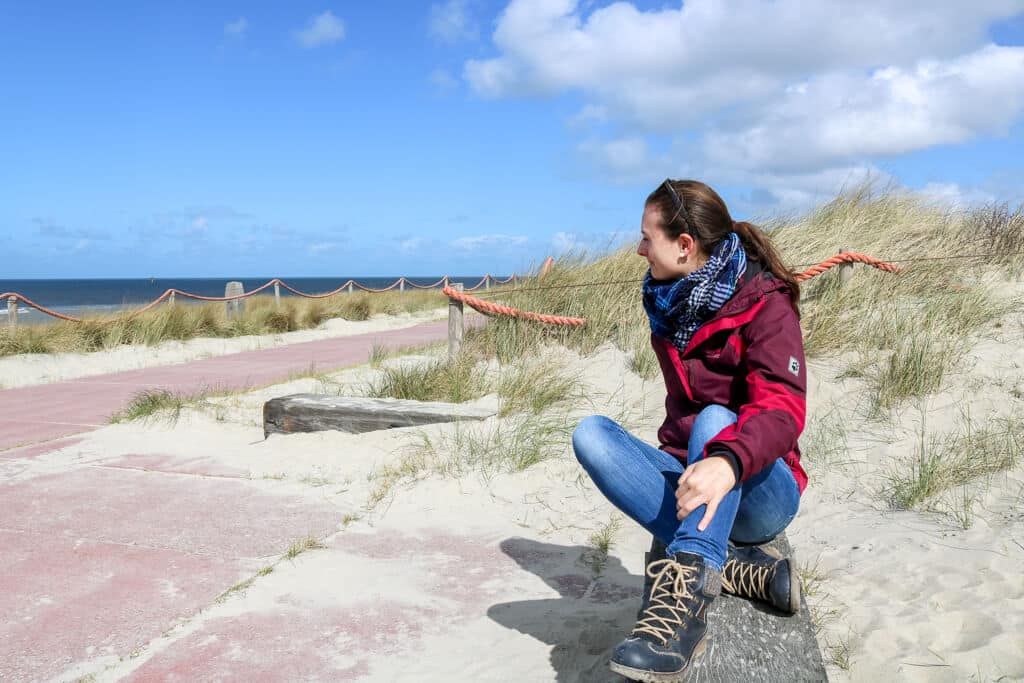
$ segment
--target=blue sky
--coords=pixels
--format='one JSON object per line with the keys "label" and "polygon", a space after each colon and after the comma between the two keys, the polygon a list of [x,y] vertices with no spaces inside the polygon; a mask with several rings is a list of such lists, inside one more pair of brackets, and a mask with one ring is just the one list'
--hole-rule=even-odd
{"label": "blue sky", "polygon": [[961,204],[1024,197],[1024,0],[916,1],[821,2],[732,0],[651,3],[545,0],[343,3],[71,3],[0,3],[0,232],[4,237],[4,277],[332,276],[514,272],[572,247],[601,247],[636,233],[644,196],[665,176],[701,178],[720,191],[738,219],[801,211],[865,175]]}

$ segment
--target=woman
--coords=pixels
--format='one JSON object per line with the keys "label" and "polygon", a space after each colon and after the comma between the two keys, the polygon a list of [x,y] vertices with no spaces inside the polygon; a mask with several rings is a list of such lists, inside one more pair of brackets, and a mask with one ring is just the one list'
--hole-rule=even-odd
{"label": "woman", "polygon": [[643,442],[606,417],[592,416],[582,420],[573,435],[573,447],[580,462],[609,500],[668,547],[662,557],[649,556],[645,594],[636,626],[612,654],[611,670],[634,680],[656,682],[679,681],[692,659],[703,650],[707,608],[721,590],[763,600],[790,614],[799,608],[799,584],[793,567],[757,548],[732,545],[764,543],[783,531],[796,514],[807,478],[800,464],[797,440],[804,424],[806,375],[798,313],[799,287],[766,236],[750,223],[734,223],[723,200],[706,184],[688,180],[666,180],[645,202],[638,253],[650,263],[643,285],[643,303],[650,321],[653,346],[665,378],[667,416],[658,433],[660,449]]}

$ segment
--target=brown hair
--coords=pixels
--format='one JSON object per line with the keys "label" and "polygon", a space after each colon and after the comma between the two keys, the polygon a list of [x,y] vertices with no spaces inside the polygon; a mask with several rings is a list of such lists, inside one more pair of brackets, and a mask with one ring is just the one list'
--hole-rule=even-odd
{"label": "brown hair", "polygon": [[[667,180],[648,196],[645,205],[656,207],[662,215],[662,229],[672,240],[683,234],[690,234],[709,255],[731,232],[737,232],[749,260],[758,261],[763,267],[788,285],[793,309],[799,313],[799,286],[792,273],[783,263],[769,236],[749,222],[734,222],[725,203],[714,190],[702,182],[691,180]],[[677,203],[666,183],[670,183],[681,205]]]}

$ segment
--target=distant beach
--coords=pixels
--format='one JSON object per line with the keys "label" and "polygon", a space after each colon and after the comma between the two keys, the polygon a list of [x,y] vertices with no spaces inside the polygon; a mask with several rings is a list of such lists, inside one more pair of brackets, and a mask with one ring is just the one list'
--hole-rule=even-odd
{"label": "distant beach", "polygon": [[[16,292],[41,305],[66,315],[79,316],[112,313],[125,309],[132,309],[151,302],[171,287],[205,296],[223,296],[226,282],[241,281],[246,292],[256,288],[273,279],[273,276],[249,277],[225,277],[215,278],[128,278],[90,279],[22,279],[0,280],[0,292]],[[322,293],[336,289],[349,280],[348,276],[331,277],[281,277],[289,285],[307,293]],[[22,304],[18,308],[19,324],[42,324],[54,322],[53,318]],[[381,288],[390,285],[401,276],[382,277],[351,277],[357,282],[369,288]],[[483,275],[450,276],[451,282],[463,282],[472,287],[482,279]],[[410,282],[421,286],[433,284],[444,276],[406,277]],[[8,313],[6,302],[0,302],[0,320],[5,320]],[[281,296],[294,296],[282,288]],[[187,300],[178,299],[182,303],[191,303]]]}

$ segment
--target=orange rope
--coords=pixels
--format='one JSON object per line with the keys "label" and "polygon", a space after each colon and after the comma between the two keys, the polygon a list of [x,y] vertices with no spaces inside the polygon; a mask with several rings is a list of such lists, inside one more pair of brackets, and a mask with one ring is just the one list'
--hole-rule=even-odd
{"label": "orange rope", "polygon": [[494,315],[498,314],[550,324],[570,326],[582,326],[586,324],[586,320],[582,318],[564,317],[523,311],[499,304],[472,297],[446,286],[442,291],[449,297],[467,304],[476,310],[488,315]]}
{"label": "orange rope", "polygon": [[449,279],[445,276],[436,282],[429,285],[418,285],[406,279],[406,284],[415,289],[423,290],[436,288],[437,286],[445,283]]}
{"label": "orange rope", "polygon": [[15,292],[7,292],[0,295],[0,301],[8,300],[11,296],[35,309],[54,317],[73,322],[81,322],[81,319],[61,314],[57,312],[42,306]]}
{"label": "orange rope", "polygon": [[474,287],[466,288],[464,290],[465,292],[474,291],[482,287],[487,283],[490,278],[490,274],[486,274]]}
{"label": "orange rope", "polygon": [[902,269],[894,265],[857,252],[844,252],[836,255],[819,264],[813,266],[803,272],[796,275],[794,280],[801,282],[820,274],[837,265],[844,263],[860,262],[884,271],[891,272],[898,272]]}
{"label": "orange rope", "polygon": [[[293,288],[277,277],[257,288],[243,294],[227,297],[212,297],[195,294],[172,288],[168,289],[156,300],[125,315],[131,318],[149,310],[173,295],[208,302],[224,302],[252,297],[276,283],[295,295],[306,298],[326,298],[339,293],[350,285],[363,291],[377,293],[389,291],[405,283],[416,289],[430,289],[448,281],[446,277],[430,285],[415,285],[402,276],[388,287],[375,289],[363,286],[351,279],[337,289],[321,294],[309,294]],[[499,314],[551,324],[578,326],[586,324],[586,319],[543,314],[523,311],[465,295],[445,286],[442,291],[451,298],[462,301],[480,312],[490,315]],[[847,252],[838,254],[796,275],[796,281],[801,282],[820,274],[839,264],[856,262],[863,263],[887,272],[900,272],[900,267],[857,252]],[[18,293],[7,292],[0,294],[0,302],[13,297],[31,307],[53,317],[72,322],[81,322],[81,318],[62,314],[38,304]],[[505,280],[497,280],[488,274],[473,287],[465,289],[464,292],[477,290],[489,282],[501,286],[516,279],[514,275]],[[541,271],[540,278],[545,275],[553,263],[553,258],[548,258]],[[571,287],[575,285],[563,285],[549,288]]]}

